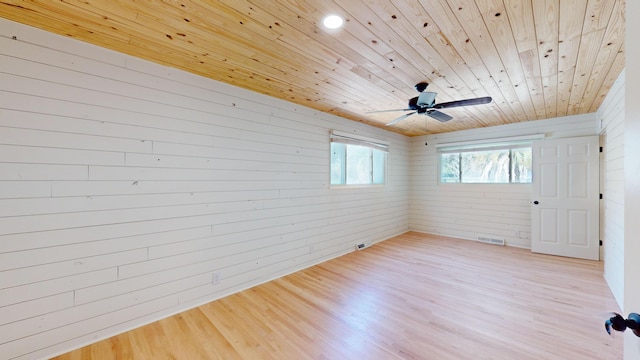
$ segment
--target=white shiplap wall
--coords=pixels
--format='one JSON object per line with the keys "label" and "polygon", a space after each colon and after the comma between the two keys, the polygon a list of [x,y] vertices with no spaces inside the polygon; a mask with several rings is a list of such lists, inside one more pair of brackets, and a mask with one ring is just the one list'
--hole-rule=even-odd
{"label": "white shiplap wall", "polygon": [[[41,358],[71,349],[352,251],[356,243],[380,241],[408,230],[409,187],[408,138],[291,104],[210,80],[0,19],[0,355],[2,359]],[[388,186],[341,190],[329,190],[329,129],[335,129],[390,141]]]}
{"label": "white shiplap wall", "polygon": [[411,143],[411,183],[410,228],[415,231],[473,240],[477,240],[478,236],[504,239],[507,245],[529,248],[531,227],[531,184],[438,184],[438,155],[434,146],[439,143],[459,142],[536,134],[545,134],[545,138],[555,138],[596,135],[598,131],[595,113],[547,120],[533,121],[479,129],[412,138]]}
{"label": "white shiplap wall", "polygon": [[624,291],[624,210],[625,199],[624,178],[624,147],[625,73],[624,70],[612,87],[597,113],[598,117],[602,123],[603,154],[604,154],[603,164],[601,164],[603,183],[601,187],[603,193],[604,217],[602,223],[603,244],[604,276],[613,294],[621,309],[623,309]]}

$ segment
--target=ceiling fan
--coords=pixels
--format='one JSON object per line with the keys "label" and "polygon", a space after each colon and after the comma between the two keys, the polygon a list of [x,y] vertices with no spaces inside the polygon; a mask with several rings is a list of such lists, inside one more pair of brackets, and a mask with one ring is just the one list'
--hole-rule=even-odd
{"label": "ceiling fan", "polygon": [[411,98],[406,109],[396,109],[376,111],[366,112],[369,113],[391,112],[398,111],[412,111],[412,112],[405,114],[386,124],[386,126],[392,125],[414,114],[423,114],[433,118],[441,122],[445,122],[453,119],[453,117],[437,110],[456,107],[476,105],[490,103],[493,99],[490,97],[485,97],[473,98],[435,104],[435,98],[437,93],[424,91],[429,84],[425,82],[421,82],[415,85],[415,89],[419,92],[419,96]]}

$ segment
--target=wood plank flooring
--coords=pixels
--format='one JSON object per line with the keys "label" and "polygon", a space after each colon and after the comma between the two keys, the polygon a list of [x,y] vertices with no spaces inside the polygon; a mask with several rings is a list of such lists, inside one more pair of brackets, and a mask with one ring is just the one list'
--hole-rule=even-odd
{"label": "wood plank flooring", "polygon": [[602,326],[608,311],[620,311],[602,277],[603,263],[536,254],[523,249],[496,246],[409,232],[364,250],[318,265],[55,358],[59,360],[88,359],[518,359],[622,359],[622,335],[609,337]]}

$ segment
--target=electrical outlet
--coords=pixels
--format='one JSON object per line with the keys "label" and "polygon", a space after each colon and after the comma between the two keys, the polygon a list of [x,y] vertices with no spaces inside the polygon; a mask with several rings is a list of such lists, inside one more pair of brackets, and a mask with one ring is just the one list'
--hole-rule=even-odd
{"label": "electrical outlet", "polygon": [[220,272],[214,272],[213,275],[212,280],[212,284],[214,285],[218,285],[220,282],[221,275]]}
{"label": "electrical outlet", "polygon": [[315,252],[315,248],[314,245],[310,245],[309,248],[309,254],[313,254]]}

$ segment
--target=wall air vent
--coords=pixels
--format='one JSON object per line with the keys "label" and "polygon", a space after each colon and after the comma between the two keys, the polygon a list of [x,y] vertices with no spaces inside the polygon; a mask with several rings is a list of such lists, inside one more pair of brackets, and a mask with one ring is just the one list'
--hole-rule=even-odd
{"label": "wall air vent", "polygon": [[495,238],[487,236],[478,236],[477,240],[480,242],[491,244],[504,246],[505,244],[505,240],[503,239]]}

